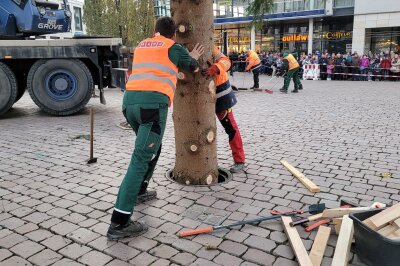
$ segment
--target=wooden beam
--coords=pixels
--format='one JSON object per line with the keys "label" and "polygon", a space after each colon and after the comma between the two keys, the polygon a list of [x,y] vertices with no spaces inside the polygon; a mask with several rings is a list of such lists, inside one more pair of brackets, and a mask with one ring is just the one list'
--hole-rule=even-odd
{"label": "wooden beam", "polygon": [[381,234],[381,235],[386,237],[392,234],[398,229],[397,226],[389,225],[386,226],[378,230],[377,233]]}
{"label": "wooden beam", "polygon": [[350,249],[353,237],[354,230],[353,225],[353,221],[348,215],[344,215],[343,218],[341,227],[337,242],[335,251],[332,262],[331,266],[344,266],[348,264],[349,256]]}
{"label": "wooden beam", "polygon": [[342,218],[335,218],[333,219],[332,220],[333,225],[334,223],[335,232],[338,236],[339,234],[342,222]]}
{"label": "wooden beam", "polygon": [[369,218],[363,221],[370,227],[370,228],[376,231],[382,228],[387,224],[399,218],[400,218],[400,203],[397,204],[392,206],[393,207],[388,208]]}
{"label": "wooden beam", "polygon": [[356,207],[354,208],[339,208],[327,209],[323,211],[322,216],[324,218],[342,217],[343,216],[352,213],[364,211],[369,210],[372,208],[370,207]]}
{"label": "wooden beam", "polygon": [[301,172],[291,165],[286,161],[285,160],[281,160],[282,165],[286,167],[299,181],[310,191],[315,193],[316,192],[320,192],[320,188],[316,185],[310,180],[306,177]]}
{"label": "wooden beam", "polygon": [[311,250],[309,256],[313,264],[313,266],[320,266],[327,246],[328,240],[330,236],[331,228],[326,226],[320,226],[319,228],[316,236]]}
{"label": "wooden beam", "polygon": [[309,256],[298,233],[296,228],[290,226],[290,222],[292,221],[292,218],[287,216],[282,216],[281,219],[282,219],[283,227],[288,238],[295,255],[300,265],[301,266],[313,266],[313,265]]}
{"label": "wooden beam", "polygon": [[400,229],[400,218],[397,219],[392,222],[393,226],[394,225],[398,228]]}

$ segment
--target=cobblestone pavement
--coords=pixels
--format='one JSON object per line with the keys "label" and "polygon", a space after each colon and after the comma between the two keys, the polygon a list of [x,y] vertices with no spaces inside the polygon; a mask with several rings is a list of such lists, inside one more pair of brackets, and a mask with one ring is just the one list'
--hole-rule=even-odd
{"label": "cobblestone pavement", "polygon": [[[89,143],[84,137],[89,131],[88,109],[81,114],[62,118],[49,116],[41,112],[26,95],[0,123],[0,265],[148,265],[283,265],[298,265],[279,221],[264,222],[257,226],[248,225],[230,230],[221,230],[212,234],[179,239],[174,234],[180,230],[205,226],[201,221],[191,219],[186,209],[205,210],[205,214],[222,213],[226,223],[270,214],[270,210],[302,209],[314,203],[323,202],[329,207],[337,207],[339,199],[350,199],[362,205],[368,205],[375,201],[388,203],[400,201],[400,126],[399,115],[400,83],[388,82],[346,82],[304,81],[304,90],[297,94],[282,95],[276,92],[272,95],[264,92],[238,92],[239,104],[233,109],[241,131],[247,156],[247,173],[234,174],[232,181],[218,186],[197,188],[178,185],[166,179],[163,174],[174,164],[173,121],[169,118],[162,154],[151,186],[158,190],[158,200],[137,206],[134,218],[146,221],[151,228],[145,235],[118,242],[108,242],[105,236],[117,191],[130,159],[134,137],[130,131],[120,129],[116,125],[124,120],[120,110],[122,92],[115,90],[106,91],[108,106],[102,106],[96,98],[89,103],[95,110],[95,154],[99,163],[87,165]],[[310,193],[279,163],[279,159],[286,159],[322,188],[320,193]],[[226,136],[219,125],[218,153],[220,167],[228,167],[232,162]],[[330,265],[337,236],[331,235],[322,265]],[[307,233],[299,226],[298,231],[309,251],[316,233]],[[269,88],[275,83],[262,76],[263,88]],[[362,265],[356,255],[351,255],[351,265]],[[217,250],[206,250],[206,245],[217,245]],[[383,178],[383,172],[390,172],[393,177]],[[242,76],[235,75],[236,82],[242,82]],[[251,77],[247,76],[244,83],[249,86]]]}

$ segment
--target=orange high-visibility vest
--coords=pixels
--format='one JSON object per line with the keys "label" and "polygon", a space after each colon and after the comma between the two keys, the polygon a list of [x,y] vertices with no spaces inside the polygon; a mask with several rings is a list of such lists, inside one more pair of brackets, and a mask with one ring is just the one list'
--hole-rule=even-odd
{"label": "orange high-visibility vest", "polygon": [[139,43],[139,44],[135,50],[132,68],[132,73],[129,77],[128,81],[126,85],[126,90],[130,91],[134,90],[143,91],[151,91],[163,93],[169,97],[170,101],[170,106],[173,101],[177,82],[178,67],[169,59],[168,52],[169,48],[173,46],[176,43],[172,40],[162,36],[157,36],[155,37],[146,39]]}
{"label": "orange high-visibility vest", "polygon": [[245,70],[247,71],[261,63],[261,61],[257,53],[253,51],[249,50],[248,56],[247,60],[249,63]]}
{"label": "orange high-visibility vest", "polygon": [[299,64],[292,54],[288,54],[284,59],[288,60],[289,66],[289,70],[291,70],[295,68],[299,67]]}
{"label": "orange high-visibility vest", "polygon": [[229,78],[227,72],[229,69],[231,65],[231,63],[228,57],[226,56],[215,46],[213,52],[214,62],[217,67],[218,67],[220,74],[214,77],[215,86],[218,86],[224,83],[229,80]]}

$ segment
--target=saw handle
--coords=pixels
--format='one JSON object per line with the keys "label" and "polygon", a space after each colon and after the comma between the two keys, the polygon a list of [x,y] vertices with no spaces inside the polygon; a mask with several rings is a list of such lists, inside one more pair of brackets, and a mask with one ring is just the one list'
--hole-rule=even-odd
{"label": "saw handle", "polygon": [[307,227],[305,229],[306,232],[309,232],[318,227],[321,225],[325,224],[329,224],[331,220],[329,219],[324,219],[326,220],[322,220],[318,221]]}
{"label": "saw handle", "polygon": [[179,233],[178,234],[179,237],[183,237],[195,235],[207,233],[209,233],[213,232],[213,227],[207,227],[205,228],[200,228],[193,230],[183,231]]}

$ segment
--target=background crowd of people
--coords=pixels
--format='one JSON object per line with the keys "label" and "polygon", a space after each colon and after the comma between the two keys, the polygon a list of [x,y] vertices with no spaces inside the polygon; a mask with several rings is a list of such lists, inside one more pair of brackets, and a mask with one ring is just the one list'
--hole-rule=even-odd
{"label": "background crowd of people", "polygon": [[[396,51],[376,53],[370,51],[366,54],[359,55],[358,52],[341,54],[342,53],[330,53],[326,50],[323,52],[316,52],[312,54],[299,53],[293,53],[301,67],[307,64],[318,64],[320,67],[320,80],[353,80],[357,81],[380,80],[387,80],[400,81],[400,60],[399,55],[400,51]],[[283,62],[282,54],[275,52],[267,52],[259,53],[263,68],[260,73],[279,76],[283,74]],[[245,71],[246,65],[246,52],[238,53],[230,53],[230,58],[233,63],[231,71],[237,71],[241,72]],[[299,71],[299,75],[303,76],[303,71]]]}

